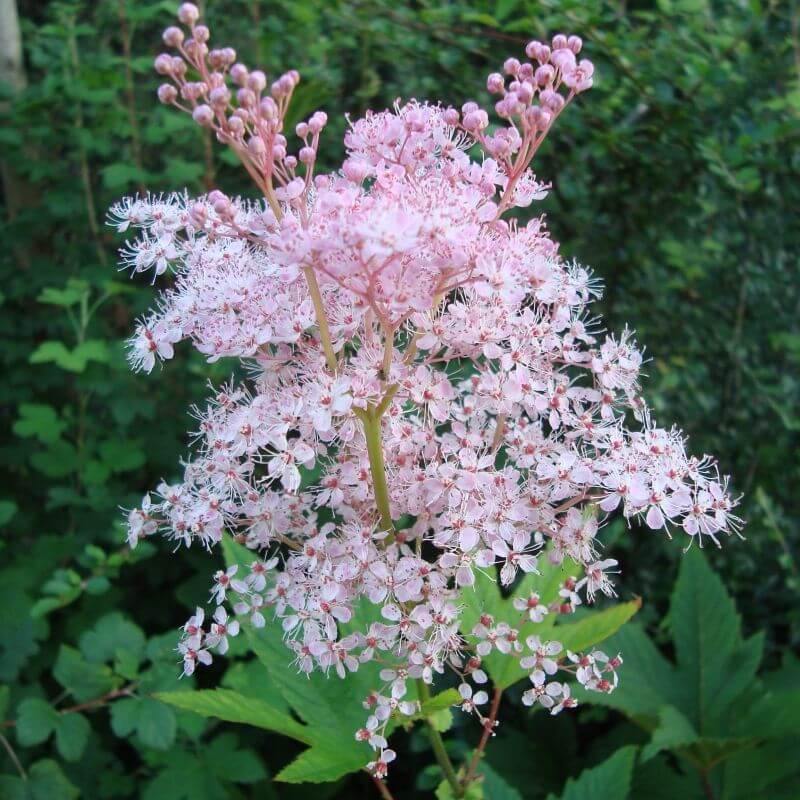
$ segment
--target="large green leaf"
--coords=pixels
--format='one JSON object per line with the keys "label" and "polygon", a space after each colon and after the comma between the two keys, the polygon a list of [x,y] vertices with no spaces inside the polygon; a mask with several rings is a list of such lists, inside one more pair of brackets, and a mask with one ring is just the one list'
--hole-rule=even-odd
{"label": "large green leaf", "polygon": [[289,716],[257,698],[249,697],[228,689],[216,689],[213,690],[166,692],[156,693],[156,698],[175,707],[207,717],[212,717],[235,723],[246,724],[284,734],[305,743],[311,743],[304,726]]}
{"label": "large green leaf", "polygon": [[[280,772],[275,779],[290,782],[323,782],[335,780],[349,773],[362,769],[372,757],[372,751],[366,743],[355,741],[355,732],[364,725],[366,714],[361,703],[371,693],[383,685],[378,674],[381,667],[374,663],[365,664],[344,679],[315,672],[308,676],[302,675],[291,664],[291,653],[284,644],[280,625],[269,623],[259,631],[247,626],[246,634],[254,652],[266,669],[273,690],[277,690],[302,721],[303,741],[311,747]],[[255,558],[252,552],[227,537],[222,541],[227,564],[249,565]],[[364,626],[370,613],[377,619],[377,607],[366,603],[355,612],[351,625]]]}
{"label": "large green leaf", "polygon": [[[568,780],[558,800],[586,800],[586,798],[602,798],[602,800],[625,800],[629,795],[637,747],[629,746],[621,749],[605,761],[597,766],[583,771],[577,778]],[[547,800],[556,800],[555,795],[549,795]]]}

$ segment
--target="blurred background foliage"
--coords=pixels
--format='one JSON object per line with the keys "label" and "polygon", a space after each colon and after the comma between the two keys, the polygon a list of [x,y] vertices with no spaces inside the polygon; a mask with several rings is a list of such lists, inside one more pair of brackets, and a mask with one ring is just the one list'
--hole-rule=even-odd
{"label": "blurred background foliage", "polygon": [[[175,477],[187,446],[188,410],[227,369],[182,352],[163,372],[133,377],[124,359],[124,339],[152,298],[152,287],[114,272],[118,237],[104,225],[105,209],[122,194],[173,189],[251,191],[230,158],[185,116],[157,105],[152,61],[177,3],[158,0],[2,1],[5,42],[14,38],[8,15],[18,10],[22,48],[19,69],[6,43],[0,100],[0,159],[3,187],[0,311],[3,486],[0,492],[0,582],[4,590],[0,664],[2,798],[129,798],[305,797],[305,789],[268,781],[297,749],[281,737],[209,722],[163,705],[149,695],[178,685],[174,634],[189,608],[206,597],[210,567],[207,555],[143,543],[133,554],[124,545],[119,506],[131,506],[161,478]],[[331,119],[322,153],[323,165],[333,169],[340,158],[345,115],[388,106],[398,97],[432,98],[455,104],[484,97],[484,76],[531,39],[560,31],[580,33],[597,68],[597,85],[562,117],[534,166],[553,191],[540,206],[565,256],[589,264],[608,287],[600,308],[608,329],[635,328],[651,359],[645,391],[660,422],[674,422],[690,434],[694,453],[715,453],[743,496],[746,538],[708,555],[742,616],[745,635],[763,633],[763,665],[773,683],[797,687],[798,667],[789,655],[800,639],[798,555],[800,408],[800,225],[800,15],[794,3],[762,0],[474,0],[206,0],[205,9],[215,42],[236,45],[241,59],[272,74],[294,66],[303,76],[294,111],[297,120],[322,107]],[[727,752],[740,772],[726,778],[715,759],[700,761],[673,734],[655,761],[639,761],[631,780],[630,746],[643,742],[638,709],[587,707],[568,718],[543,719],[510,707],[493,764],[507,779],[502,797],[586,796],[568,777],[594,767],[599,785],[610,753],[630,779],[617,793],[606,787],[604,797],[738,797],[730,786],[782,759],[779,751],[747,757]],[[623,593],[646,599],[637,624],[671,658],[669,606],[683,545],[614,523],[608,543],[624,569]],[[421,754],[399,770],[397,797],[430,797]],[[372,797],[370,781],[356,777],[343,785],[314,787],[314,797]],[[754,788],[747,797],[797,797],[800,787],[784,774],[772,788]],[[250,681],[249,665],[233,663],[223,681]],[[466,747],[477,733],[458,723],[453,741]],[[650,731],[668,727],[658,706]],[[688,779],[671,785],[659,769]],[[424,751],[424,740],[411,737],[410,748]],[[203,680],[218,682],[223,666]]]}

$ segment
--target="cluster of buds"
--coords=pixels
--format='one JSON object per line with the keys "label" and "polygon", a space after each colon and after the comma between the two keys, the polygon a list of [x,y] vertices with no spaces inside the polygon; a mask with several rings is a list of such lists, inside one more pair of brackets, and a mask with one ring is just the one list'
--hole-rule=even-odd
{"label": "cluster of buds", "polygon": [[[170,27],[163,38],[180,56],[159,55],[155,67],[174,82],[159,91],[161,98],[186,110],[238,153],[264,197],[252,203],[215,191],[194,201],[182,195],[125,200],[111,211],[118,230],[139,229],[139,238],[123,251],[123,266],[177,274],[131,340],[130,361],[144,371],[172,357],[175,343],[187,339],[210,360],[238,358],[248,379],[219,388],[205,409],[196,409],[195,452],[178,483],[162,484],[129,514],[129,543],[161,533],[181,545],[213,548],[229,533],[257,554],[249,569],[216,572],[211,593],[217,608],[207,628],[200,610],[188,621],[180,647],[186,674],[226,649],[241,621],[256,628],[278,623],[298,671],[334,673],[341,678],[377,662],[379,685],[366,701],[367,722],[354,736],[377,751],[367,765],[381,779],[395,755],[386,742],[389,723],[419,710],[408,682],[417,682],[417,698],[445,671],[456,675],[461,707],[490,731],[496,720],[481,709],[487,703],[485,658],[512,657],[530,678],[523,700],[557,713],[576,704],[567,679],[599,693],[615,689],[620,658],[595,651],[579,655],[529,632],[601,594],[613,598],[617,561],[600,557],[599,532],[613,511],[668,534],[679,529],[699,544],[739,531],[735,500],[712,459],[689,457],[680,431],[656,426],[638,390],[642,358],[630,331],[604,336],[590,306],[601,290],[588,271],[561,258],[540,217],[523,225],[503,215],[545,194],[528,165],[564,105],[592,84],[592,63],[577,60],[581,39],[556,35],[551,46],[531,41],[526,65],[512,59],[487,81],[502,124],[489,134],[489,114],[472,102],[457,110],[412,101],[352,122],[345,138],[346,158],[337,173],[312,175],[325,115],[319,111],[296,127],[302,148],[292,157],[281,129],[298,75],[291,70],[267,87],[267,77],[238,63],[232,49],[208,50],[209,32],[190,3],[178,14],[192,37]],[[466,618],[465,609],[479,581],[530,581],[545,565],[565,572],[556,597],[543,600],[526,582],[512,602],[520,621]],[[370,623],[355,625],[364,603],[375,611]],[[468,154],[476,143],[485,155],[476,162]]]}
{"label": "cluster of buds", "polygon": [[[267,198],[273,202],[293,199],[306,191],[312,180],[320,133],[328,121],[324,112],[316,112],[308,121],[298,124],[296,132],[304,144],[297,155],[290,155],[284,129],[285,117],[300,76],[296,70],[288,71],[270,83],[262,70],[251,70],[237,59],[236,51],[229,47],[209,49],[210,32],[208,26],[198,23],[200,10],[192,3],[183,3],[179,9],[178,19],[189,31],[173,25],[163,32],[163,42],[179,54],[162,53],[156,57],[154,65],[157,72],[171,81],[158,87],[158,100],[188,112],[198,124],[213,131],[220,142],[231,147]],[[299,162],[305,166],[304,178],[298,178],[296,173]]]}

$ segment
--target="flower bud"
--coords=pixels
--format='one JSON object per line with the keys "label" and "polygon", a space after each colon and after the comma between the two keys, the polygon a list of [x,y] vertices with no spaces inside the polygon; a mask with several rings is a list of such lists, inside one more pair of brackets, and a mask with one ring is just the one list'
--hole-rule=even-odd
{"label": "flower bud", "polygon": [[247,67],[243,64],[237,63],[231,67],[230,74],[232,80],[239,86],[245,86],[247,81],[248,73]]}
{"label": "flower bud", "polygon": [[258,70],[254,70],[247,76],[247,87],[257,94],[263,92],[267,84],[267,78],[263,71]]}
{"label": "flower bud", "polygon": [[472,101],[468,101],[462,105],[462,113],[465,114],[478,110],[479,108],[478,104]]}
{"label": "flower bud", "polygon": [[290,170],[294,170],[297,166],[297,158],[289,154],[284,160],[284,164],[286,168]]}
{"label": "flower bud", "polygon": [[192,111],[192,116],[195,122],[205,127],[209,127],[212,125],[214,118],[214,114],[211,107],[205,104],[200,104]]}
{"label": "flower bud", "polygon": [[546,86],[552,82],[555,72],[554,68],[548,63],[537,68],[534,76],[536,83],[542,86]]}
{"label": "flower bud", "polygon": [[275,144],[272,149],[272,157],[274,161],[281,161],[286,158],[286,149],[284,146]]}
{"label": "flower bud", "polygon": [[210,36],[210,32],[207,26],[203,25],[199,25],[194,28],[193,33],[193,37],[195,41],[199,43],[204,44],[209,40]]}
{"label": "flower bud", "polygon": [[157,73],[161,75],[171,75],[173,72],[173,58],[167,54],[159,54],[154,61],[154,68]]}
{"label": "flower bud", "polygon": [[229,104],[231,96],[230,95],[230,91],[225,87],[223,86],[212,89],[209,95],[209,100],[212,108],[223,109]]}
{"label": "flower bud", "polygon": [[186,25],[193,25],[199,18],[199,11],[197,6],[193,3],[186,2],[180,6],[177,14],[179,21]]}
{"label": "flower bud", "polygon": [[296,125],[295,132],[299,138],[304,139],[308,136],[309,130],[308,124],[304,122],[301,122]]}
{"label": "flower bud", "polygon": [[158,98],[161,103],[168,104],[175,102],[178,94],[177,89],[172,84],[163,84],[158,87],[157,94]]}
{"label": "flower bud", "polygon": [[363,159],[349,158],[342,164],[342,171],[346,178],[353,183],[360,184],[371,172],[371,166]]}
{"label": "flower bud", "polygon": [[304,147],[299,151],[298,158],[299,156],[299,161],[305,164],[310,164],[314,162],[316,157],[316,151],[311,147]]}
{"label": "flower bud", "polygon": [[504,90],[504,77],[499,73],[491,73],[487,79],[487,90],[493,94],[501,94]]}
{"label": "flower bud", "polygon": [[567,47],[575,54],[577,54],[581,51],[583,42],[579,36],[573,35],[568,37],[567,43]]}
{"label": "flower bud", "polygon": [[531,40],[526,46],[525,51],[528,58],[534,60],[539,60],[539,53],[542,46],[541,42],[535,40]]}
{"label": "flower bud", "polygon": [[505,73],[509,75],[516,75],[520,67],[520,63],[517,59],[513,58],[508,58],[504,63],[503,68]]}
{"label": "flower bud", "polygon": [[240,88],[236,95],[238,104],[244,108],[253,108],[256,104],[256,95],[250,88]]}
{"label": "flower bud", "polygon": [[556,91],[547,89],[540,93],[540,102],[544,107],[552,112],[557,112],[561,110],[565,103],[564,97]]}
{"label": "flower bud", "polygon": [[316,111],[311,117],[308,122],[309,128],[312,134],[316,134],[320,133],[327,123],[327,114],[321,111]]}
{"label": "flower bud", "polygon": [[266,97],[261,100],[260,106],[261,114],[264,119],[271,120],[276,119],[278,115],[278,110],[277,105],[272,97]]}
{"label": "flower bud", "polygon": [[175,26],[170,26],[163,31],[162,38],[165,44],[170,47],[178,47],[184,42],[184,32],[179,28]]}
{"label": "flower bud", "polygon": [[248,150],[252,155],[258,158],[263,157],[266,152],[266,147],[262,138],[258,136],[254,136],[249,139],[247,144]]}
{"label": "flower bud", "polygon": [[228,129],[235,137],[241,136],[245,128],[244,122],[240,116],[232,115],[228,120]]}
{"label": "flower bud", "polygon": [[567,38],[564,34],[559,34],[554,36],[552,40],[552,49],[557,50],[567,48]]}
{"label": "flower bud", "polygon": [[457,110],[453,108],[447,108],[444,113],[444,120],[447,125],[453,126],[458,125],[460,120],[460,116]]}
{"label": "flower bud", "polygon": [[172,73],[176,76],[184,76],[187,71],[187,64],[182,58],[178,56],[174,56],[172,59],[172,63],[171,67]]}

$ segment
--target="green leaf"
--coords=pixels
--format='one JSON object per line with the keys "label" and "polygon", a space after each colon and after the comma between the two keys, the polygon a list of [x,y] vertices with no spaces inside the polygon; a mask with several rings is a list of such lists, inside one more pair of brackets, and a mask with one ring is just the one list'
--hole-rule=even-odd
{"label": "green leaf", "polygon": [[479,774],[483,776],[482,785],[483,792],[487,800],[523,800],[521,793],[513,786],[489,764],[484,762],[479,769]]}
{"label": "green leaf", "polygon": [[137,734],[145,746],[160,750],[168,750],[175,741],[176,723],[175,715],[171,709],[163,703],[153,698],[146,697],[141,699],[138,711]]}
{"label": "green leaf", "polygon": [[99,619],[93,629],[83,634],[79,641],[80,650],[89,662],[96,663],[112,662],[121,652],[127,652],[140,660],[144,657],[145,637],[140,628],[128,620],[120,612],[112,612]]}
{"label": "green leaf", "polygon": [[641,599],[615,604],[601,611],[588,610],[578,622],[558,624],[554,630],[553,635],[567,649],[574,651],[580,651],[591,647],[607,639],[615,633],[638,612],[641,607]]}
{"label": "green leaf", "polygon": [[215,738],[204,751],[204,758],[210,766],[215,775],[224,780],[242,783],[254,783],[266,778],[267,774],[262,763],[252,750],[239,748],[237,735],[230,733],[223,733]]}
{"label": "green leaf", "polygon": [[439,693],[422,703],[419,717],[422,718],[440,711],[449,709],[452,706],[461,702],[461,697],[456,689],[450,688]]}
{"label": "green leaf", "polygon": [[[304,739],[311,746],[277,775],[276,779],[289,782],[319,782],[332,781],[363,768],[372,757],[372,751],[366,743],[356,741],[353,734],[364,725],[363,699],[382,685],[377,664],[367,663],[343,680],[332,674],[328,676],[315,672],[299,681],[296,669],[290,665],[291,655],[285,646],[279,626],[269,625],[259,631],[248,627],[244,630],[256,655],[266,669],[271,683],[305,724],[302,728]],[[222,543],[227,565],[249,565],[254,559],[253,553],[226,536]],[[378,609],[372,604],[366,602],[356,609],[350,626],[364,627],[372,614],[377,619]]]}
{"label": "green leaf", "polygon": [[[629,795],[637,747],[629,746],[620,749],[611,757],[597,766],[583,771],[577,778],[568,780],[558,800],[583,800],[594,797],[604,800],[626,800]],[[548,800],[555,800],[555,795],[549,795]]]}
{"label": "green leaf", "polygon": [[3,527],[8,524],[18,511],[18,506],[14,501],[4,500],[0,500],[0,527]]}
{"label": "green leaf", "polygon": [[79,795],[79,791],[65,776],[57,762],[49,759],[37,761],[28,771],[26,779],[14,776],[0,776],[0,796],[5,800],[75,800]]}
{"label": "green leaf", "polygon": [[66,761],[79,761],[85,749],[91,729],[88,721],[83,715],[74,712],[60,715],[56,730],[56,743],[58,751]]}
{"label": "green leaf", "polygon": [[90,361],[109,363],[111,355],[106,342],[99,340],[88,340],[78,345],[70,351],[61,341],[52,340],[41,343],[28,358],[31,364],[54,363],[60,368],[70,372],[79,373],[83,372]]}
{"label": "green leaf", "polygon": [[46,444],[56,442],[67,427],[66,423],[61,420],[56,410],[49,405],[39,404],[20,404],[19,409],[19,418],[13,427],[14,433],[21,437],[35,437],[40,441]]}
{"label": "green leaf", "polygon": [[32,453],[29,458],[32,466],[45,475],[52,478],[64,477],[74,472],[78,467],[78,452],[72,444],[62,440],[58,440],[51,443],[46,450]]}
{"label": "green leaf", "polygon": [[112,472],[118,473],[137,469],[145,463],[146,455],[139,442],[134,440],[117,438],[112,440],[107,440],[100,445],[99,450],[102,459],[108,466]]}
{"label": "green leaf", "polygon": [[74,696],[77,701],[82,702],[102,696],[113,688],[114,682],[111,670],[106,666],[88,663],[79,651],[66,645],[62,645],[59,650],[53,671],[54,678]]}
{"label": "green leaf", "polygon": [[659,711],[658,724],[652,735],[651,741],[642,751],[641,758],[643,762],[648,760],[664,749],[675,749],[693,744],[698,740],[697,732],[683,714],[673,706],[665,706]]}
{"label": "green leaf", "polygon": [[36,299],[41,303],[49,304],[64,307],[69,307],[80,302],[89,291],[89,283],[80,280],[71,279],[65,288],[45,287]]}
{"label": "green leaf", "polygon": [[225,689],[156,693],[158,699],[175,707],[207,717],[212,717],[235,723],[246,724],[286,735],[308,744],[312,742],[305,727],[283,712],[272,707],[260,699],[245,696],[234,691]]}
{"label": "green leaf", "polygon": [[[709,567],[699,548],[694,548],[682,558],[680,573],[672,596],[669,618],[674,640],[679,672],[678,679],[684,687],[686,700],[680,707],[701,735],[716,732],[713,724],[726,709],[726,705],[734,699],[726,686],[732,682],[737,696],[753,677],[758,664],[759,644],[742,646],[740,623],[734,604],[719,578]],[[742,648],[747,652],[742,660]]]}
{"label": "green leaf", "polygon": [[58,725],[60,714],[47,702],[37,698],[29,698],[21,702],[17,709],[17,717],[16,734],[18,742],[23,746],[33,746],[46,741]]}

